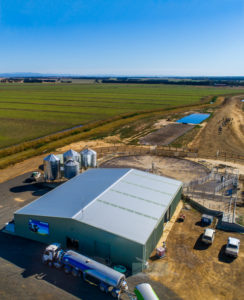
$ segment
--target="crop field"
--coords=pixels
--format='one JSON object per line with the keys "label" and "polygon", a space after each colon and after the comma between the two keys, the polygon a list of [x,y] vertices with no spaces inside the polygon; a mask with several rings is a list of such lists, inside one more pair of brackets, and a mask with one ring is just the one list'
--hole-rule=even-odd
{"label": "crop field", "polygon": [[233,94],[244,92],[244,90],[233,88],[197,87],[171,85],[125,84],[0,84],[0,148],[1,148],[43,136],[78,125],[81,125],[98,120],[103,120],[113,116],[126,113],[180,106],[195,104],[200,101],[203,97],[212,95]]}

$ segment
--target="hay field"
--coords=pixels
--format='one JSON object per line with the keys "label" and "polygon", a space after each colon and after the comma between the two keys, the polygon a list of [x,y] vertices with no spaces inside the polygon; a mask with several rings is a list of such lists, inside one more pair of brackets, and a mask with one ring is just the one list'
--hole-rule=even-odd
{"label": "hay field", "polygon": [[231,94],[244,92],[244,90],[229,88],[199,87],[161,85],[135,84],[126,85],[126,84],[37,84],[0,84],[0,148],[12,145],[42,136],[78,125],[85,124],[98,120],[102,120],[114,116],[130,112],[137,112],[143,110],[161,109],[163,108],[194,104],[200,101],[203,97],[211,95]]}

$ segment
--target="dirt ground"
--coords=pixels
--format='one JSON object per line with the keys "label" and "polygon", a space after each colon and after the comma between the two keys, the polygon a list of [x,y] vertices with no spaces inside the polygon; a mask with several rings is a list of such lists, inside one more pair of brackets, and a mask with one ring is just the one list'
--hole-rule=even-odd
{"label": "dirt ground", "polygon": [[[200,130],[198,135],[195,138],[188,146],[198,150],[199,156],[212,155],[216,155],[217,151],[234,153],[239,154],[244,154],[244,112],[242,108],[243,103],[239,100],[244,96],[234,96],[226,98],[226,99],[221,106],[213,115],[208,121],[206,126]],[[222,120],[230,117],[231,121],[226,124],[226,126],[222,126]],[[217,128],[222,127],[222,132],[220,135]]]}
{"label": "dirt ground", "polygon": [[[147,272],[151,278],[160,282],[165,285],[183,299],[210,299],[220,300],[224,299],[233,300],[239,300],[244,299],[244,251],[243,253],[244,236],[236,233],[229,233],[222,231],[216,230],[216,235],[213,245],[207,247],[202,244],[199,238],[204,228],[199,226],[200,213],[192,209],[188,210],[183,209],[182,212],[187,216],[183,223],[175,223],[167,239],[167,256],[163,259],[159,260],[155,260],[153,255]],[[236,237],[241,240],[240,256],[236,259],[226,258],[223,252],[228,236]]]}
{"label": "dirt ground", "polygon": [[[43,158],[49,154],[50,153],[47,153],[42,155],[33,157],[34,158],[27,159],[24,161],[8,167],[4,169],[0,170],[0,183],[11,179],[23,174],[27,172],[32,172],[38,169],[41,164],[42,166],[43,162]],[[83,148],[88,147],[92,148],[95,147],[103,147],[108,146],[115,145],[118,143],[118,139],[119,140],[117,136],[112,136],[114,137],[108,137],[102,140],[90,141],[82,141],[71,144],[58,149],[53,153],[63,153],[70,149],[72,149],[80,152]]]}
{"label": "dirt ground", "polygon": [[151,133],[140,139],[140,143],[146,145],[167,145],[171,143],[176,139],[184,134],[193,128],[194,126],[186,124],[173,123],[165,126],[156,131]]}
{"label": "dirt ground", "polygon": [[120,157],[114,158],[101,164],[100,167],[112,168],[116,167],[135,168],[146,170],[152,169],[152,164],[154,164],[155,173],[159,175],[164,175],[184,182],[188,182],[194,179],[205,176],[208,172],[207,168],[197,163],[188,160],[175,158],[154,156],[145,155],[143,156],[130,156]]}

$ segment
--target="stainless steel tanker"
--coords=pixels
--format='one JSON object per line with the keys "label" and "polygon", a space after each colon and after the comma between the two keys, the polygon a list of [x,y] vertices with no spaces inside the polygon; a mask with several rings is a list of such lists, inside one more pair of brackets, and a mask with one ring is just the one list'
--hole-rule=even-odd
{"label": "stainless steel tanker", "polygon": [[45,250],[43,254],[42,259],[43,263],[48,264],[50,267],[53,266],[59,269],[63,268],[66,274],[71,273],[74,277],[82,276],[84,280],[90,283],[99,287],[101,291],[111,294],[114,298],[119,299],[121,294],[129,289],[126,280],[125,275],[109,267],[89,258],[74,251],[70,250],[65,251],[60,248],[60,244],[56,243],[48,246]]}

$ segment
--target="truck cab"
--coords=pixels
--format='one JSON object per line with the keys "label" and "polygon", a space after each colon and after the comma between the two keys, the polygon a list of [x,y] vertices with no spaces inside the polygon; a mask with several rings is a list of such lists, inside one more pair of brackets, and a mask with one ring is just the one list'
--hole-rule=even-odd
{"label": "truck cab", "polygon": [[210,228],[206,228],[208,229],[205,229],[203,234],[202,237],[202,242],[206,244],[212,244],[214,240],[215,234],[215,230]]}
{"label": "truck cab", "polygon": [[61,246],[59,243],[55,243],[46,247],[42,256],[42,259],[43,263],[47,264],[51,266],[52,266],[54,261],[57,259],[58,254],[59,250],[60,252]]}
{"label": "truck cab", "polygon": [[225,254],[229,256],[236,257],[238,256],[240,244],[240,240],[232,237],[229,237],[228,240],[225,250]]}

